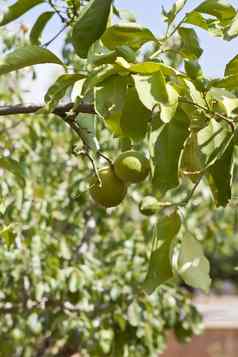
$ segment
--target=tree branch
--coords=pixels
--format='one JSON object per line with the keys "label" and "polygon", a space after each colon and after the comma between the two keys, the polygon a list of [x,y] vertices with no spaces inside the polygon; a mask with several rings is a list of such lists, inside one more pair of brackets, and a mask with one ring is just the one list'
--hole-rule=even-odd
{"label": "tree branch", "polygon": [[[18,104],[20,105],[10,105],[0,106],[0,116],[14,115],[21,114],[33,114],[40,110],[44,108],[44,105],[24,105]],[[74,104],[75,103],[68,103],[66,104],[57,106],[53,112],[55,114],[63,118],[67,117],[67,112],[68,112],[73,108]],[[80,113],[95,114],[95,111],[93,105],[87,104],[82,104],[78,106],[77,107],[77,113]]]}

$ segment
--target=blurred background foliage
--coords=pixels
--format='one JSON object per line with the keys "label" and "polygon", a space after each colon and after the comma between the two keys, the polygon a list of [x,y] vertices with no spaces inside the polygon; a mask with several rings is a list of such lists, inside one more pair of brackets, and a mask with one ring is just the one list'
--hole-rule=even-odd
{"label": "blurred background foliage", "polygon": [[[119,208],[106,211],[96,206],[88,197],[88,179],[93,173],[86,159],[73,155],[73,149],[78,143],[78,139],[61,119],[53,115],[47,117],[41,114],[0,118],[0,145],[3,156],[20,162],[22,175],[15,175],[0,169],[0,357],[19,356],[29,357],[48,356],[70,356],[77,352],[82,356],[154,356],[165,348],[167,331],[173,330],[180,341],[188,341],[191,336],[202,331],[201,317],[191,302],[192,294],[182,287],[163,286],[149,296],[143,294],[138,288],[147,271],[153,233],[154,217],[145,217],[138,211],[138,204],[144,196],[150,194],[150,186],[146,182],[138,188],[132,185],[127,198]],[[202,186],[187,209],[185,226],[189,233],[204,241],[207,254],[210,258],[214,290],[222,292],[225,280],[235,292],[238,281],[234,266],[237,262],[238,244],[235,236],[238,228],[237,210],[235,200],[227,210],[215,209],[207,189]],[[20,83],[30,74],[33,82],[35,75],[33,71],[27,71],[2,77],[0,87],[0,103],[20,103],[25,95],[20,88]],[[1,52],[6,51],[25,41],[25,28],[13,34],[1,30]],[[111,140],[110,134],[99,122],[98,130],[103,151],[113,158],[119,149],[117,140]],[[78,63],[66,41],[63,51],[64,58],[77,68]],[[175,199],[180,199],[185,186],[171,193]],[[180,64],[178,59],[170,55],[170,62]]]}

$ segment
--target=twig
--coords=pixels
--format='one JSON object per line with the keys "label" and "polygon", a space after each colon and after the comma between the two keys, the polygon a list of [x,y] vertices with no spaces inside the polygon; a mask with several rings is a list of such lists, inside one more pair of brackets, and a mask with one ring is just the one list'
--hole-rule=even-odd
{"label": "twig", "polygon": [[65,30],[69,25],[70,24],[66,23],[51,39],[42,45],[42,47],[47,47],[59,37]]}
{"label": "twig", "polygon": [[210,109],[205,107],[201,105],[191,101],[183,98],[179,98],[179,101],[183,103],[192,105],[212,115],[214,115],[219,118],[227,122],[231,128],[232,132],[234,132],[236,128],[235,127],[235,123],[226,116],[224,115],[211,110]]}
{"label": "twig", "polygon": [[97,154],[98,156],[103,158],[104,160],[108,162],[110,166],[113,166],[113,163],[111,159],[100,151],[98,151]]}
{"label": "twig", "polygon": [[66,19],[65,19],[57,8],[55,4],[54,5],[53,0],[48,0],[48,2],[51,7],[59,17],[62,23],[65,23],[66,21]]}

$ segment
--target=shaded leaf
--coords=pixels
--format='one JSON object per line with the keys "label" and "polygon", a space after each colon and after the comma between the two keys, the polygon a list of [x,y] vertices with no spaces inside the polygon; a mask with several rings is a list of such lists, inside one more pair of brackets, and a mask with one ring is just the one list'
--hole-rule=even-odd
{"label": "shaded leaf", "polygon": [[155,233],[155,239],[159,247],[153,251],[150,258],[149,267],[147,275],[143,284],[143,288],[149,295],[160,285],[166,282],[173,277],[173,273],[171,259],[171,249],[173,241],[180,229],[181,224],[181,220],[179,215],[176,210],[168,215],[161,215],[158,220]]}
{"label": "shaded leaf", "polygon": [[92,150],[96,152],[100,149],[100,146],[96,136],[96,120],[97,120],[95,115],[79,113],[77,116],[76,120],[80,130],[80,135],[83,140],[84,143]]}
{"label": "shaded leaf", "polygon": [[81,12],[78,19],[75,24],[73,28],[72,37],[72,43],[77,54],[81,57],[86,58],[88,54],[89,49],[93,43],[101,37],[104,32],[106,28],[111,6],[113,0],[103,0],[105,1],[97,0],[91,0],[88,5],[85,6]]}
{"label": "shaded leaf", "polygon": [[109,128],[114,134],[119,136],[123,135],[120,122],[126,96],[128,79],[126,77],[116,76],[114,75],[103,82],[99,87],[95,89],[95,109],[98,115],[104,119],[106,124]]}
{"label": "shaded leaf", "polygon": [[66,74],[57,78],[57,79],[53,85],[49,88],[45,96],[45,102],[47,105],[46,107],[49,112],[53,111],[60,100],[61,99],[65,96],[67,89],[73,85],[76,82],[83,78],[83,75],[79,74]]}
{"label": "shaded leaf", "polygon": [[179,184],[178,175],[179,158],[185,141],[189,134],[188,127],[190,122],[184,111],[178,110],[172,120],[167,124],[165,124],[156,141],[154,154],[155,170],[153,180],[153,186],[157,189],[163,194],[168,190],[174,188]]}
{"label": "shaded leaf", "polygon": [[182,41],[181,47],[179,51],[182,56],[191,60],[199,58],[202,54],[203,51],[200,46],[198,37],[196,33],[193,29],[188,28],[180,27],[178,31]]}
{"label": "shaded leaf", "polygon": [[225,207],[229,202],[231,198],[231,192],[232,170],[233,157],[234,149],[234,145],[233,140],[227,148],[221,158],[220,158],[209,168],[208,173],[208,182],[214,197],[217,206],[221,206]]}
{"label": "shaded leaf", "polygon": [[131,88],[128,88],[127,95],[126,94],[125,104],[123,109],[120,123],[122,131],[126,137],[128,137],[136,141],[143,139],[146,133],[147,129],[147,125],[151,118],[151,113],[140,101],[137,93],[135,87]]}

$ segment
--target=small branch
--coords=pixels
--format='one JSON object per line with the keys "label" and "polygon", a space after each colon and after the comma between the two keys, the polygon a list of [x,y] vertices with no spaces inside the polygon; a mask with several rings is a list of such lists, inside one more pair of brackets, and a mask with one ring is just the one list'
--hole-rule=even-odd
{"label": "small branch", "polygon": [[205,107],[201,105],[191,101],[183,98],[179,98],[179,101],[182,103],[188,104],[196,107],[206,112],[211,115],[213,115],[222,120],[226,121],[230,127],[232,131],[233,132],[234,132],[236,128],[235,125],[234,121],[233,121],[227,117],[227,116],[211,110],[210,109]]}
{"label": "small branch", "polygon": [[63,26],[64,27],[60,29],[51,39],[42,45],[42,47],[47,47],[59,37],[65,30],[67,28],[69,24],[66,24]]}
{"label": "small branch", "polygon": [[[33,114],[40,110],[44,108],[44,105],[24,105],[18,104],[20,105],[10,105],[0,106],[0,116],[4,116],[22,114]],[[61,105],[57,106],[53,112],[55,114],[63,118],[65,118],[66,117],[68,112],[74,107],[74,103],[67,103],[69,104]],[[77,106],[77,113],[80,113],[95,114],[95,111],[93,105],[87,104],[82,104]]]}
{"label": "small branch", "polygon": [[49,4],[51,7],[59,17],[62,23],[65,23],[66,21],[66,19],[62,15],[55,4],[54,5],[53,0],[48,0]]}

